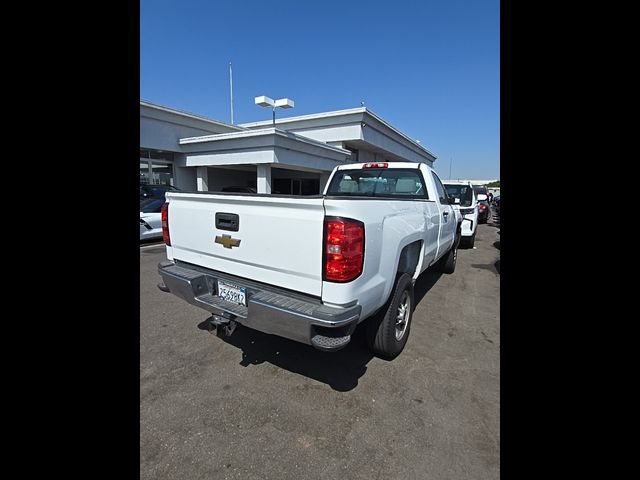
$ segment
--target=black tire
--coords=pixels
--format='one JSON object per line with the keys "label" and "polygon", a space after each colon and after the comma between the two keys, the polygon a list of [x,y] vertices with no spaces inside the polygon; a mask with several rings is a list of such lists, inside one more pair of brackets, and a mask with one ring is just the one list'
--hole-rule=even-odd
{"label": "black tire", "polygon": [[457,257],[457,253],[458,241],[456,241],[452,247],[440,260],[439,268],[442,273],[450,274],[454,273],[456,264]]}
{"label": "black tire", "polygon": [[[380,310],[377,314],[369,319],[367,325],[367,342],[370,349],[377,355],[385,359],[391,360],[399,355],[405,347],[410,331],[412,315],[414,308],[414,298],[412,277],[404,272],[397,280],[390,299]],[[404,316],[404,322],[399,322],[398,319],[401,314]],[[404,307],[401,313],[402,304]]]}

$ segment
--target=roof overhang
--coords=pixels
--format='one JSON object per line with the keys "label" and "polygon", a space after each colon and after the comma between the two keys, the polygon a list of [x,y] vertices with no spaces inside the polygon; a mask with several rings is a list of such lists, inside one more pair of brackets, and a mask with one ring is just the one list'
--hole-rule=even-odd
{"label": "roof overhang", "polygon": [[[425,161],[432,162],[436,160],[437,156],[365,107],[357,108],[292,117],[276,119],[276,125],[282,129],[324,142],[364,142],[374,150],[388,152],[392,157],[417,162]],[[241,127],[252,129],[262,128],[273,123],[270,121],[248,123],[240,124]]]}
{"label": "roof overhang", "polygon": [[179,143],[186,156],[185,161],[185,166],[216,166],[250,164],[278,164],[283,167],[303,168],[312,171],[330,171],[336,166],[346,163],[350,157],[350,151],[337,147],[290,132],[271,127],[261,129],[180,139]]}
{"label": "roof overhang", "polygon": [[242,127],[225,123],[203,116],[153,103],[146,100],[140,100],[140,116],[155,119],[182,126],[188,126],[205,130],[209,130],[218,131],[222,130],[233,131],[242,131],[247,129]]}

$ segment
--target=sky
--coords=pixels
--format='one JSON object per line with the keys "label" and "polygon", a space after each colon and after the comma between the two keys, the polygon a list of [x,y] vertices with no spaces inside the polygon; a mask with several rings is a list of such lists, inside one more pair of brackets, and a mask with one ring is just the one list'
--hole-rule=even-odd
{"label": "sky", "polygon": [[146,100],[230,123],[229,61],[233,67],[234,124],[271,119],[271,110],[254,105],[254,96],[265,95],[274,99],[287,97],[296,101],[293,109],[277,111],[277,118],[359,107],[363,101],[366,107],[436,155],[434,167],[441,178],[499,179],[500,159],[500,129],[499,0],[481,0],[307,1],[179,0],[140,0],[140,98]]}

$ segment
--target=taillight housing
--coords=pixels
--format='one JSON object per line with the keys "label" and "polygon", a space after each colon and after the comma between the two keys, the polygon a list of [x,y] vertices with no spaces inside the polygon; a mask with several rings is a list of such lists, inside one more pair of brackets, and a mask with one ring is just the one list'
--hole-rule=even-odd
{"label": "taillight housing", "polygon": [[170,237],[168,219],[168,214],[169,202],[166,202],[162,205],[161,212],[162,232],[164,241],[167,246],[171,246],[171,242]]}
{"label": "taillight housing", "polygon": [[324,259],[323,280],[333,282],[343,283],[351,281],[361,275],[363,267],[364,253],[364,224],[356,220],[338,217],[325,217],[324,226],[323,259]]}

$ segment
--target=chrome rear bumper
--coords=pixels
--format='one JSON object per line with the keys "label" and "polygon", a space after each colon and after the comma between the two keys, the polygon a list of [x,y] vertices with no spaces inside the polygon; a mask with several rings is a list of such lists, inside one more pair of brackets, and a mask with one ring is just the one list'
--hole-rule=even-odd
{"label": "chrome rear bumper", "polygon": [[[357,305],[347,308],[336,308],[323,305],[319,299],[302,294],[291,292],[201,267],[180,262],[164,261],[157,266],[164,283],[157,286],[163,291],[172,293],[190,303],[212,313],[235,321],[243,325],[269,334],[273,334],[311,345],[319,349],[329,351],[337,350],[347,345],[360,318],[361,306]],[[245,287],[247,306],[230,303],[217,296],[217,279]]]}

